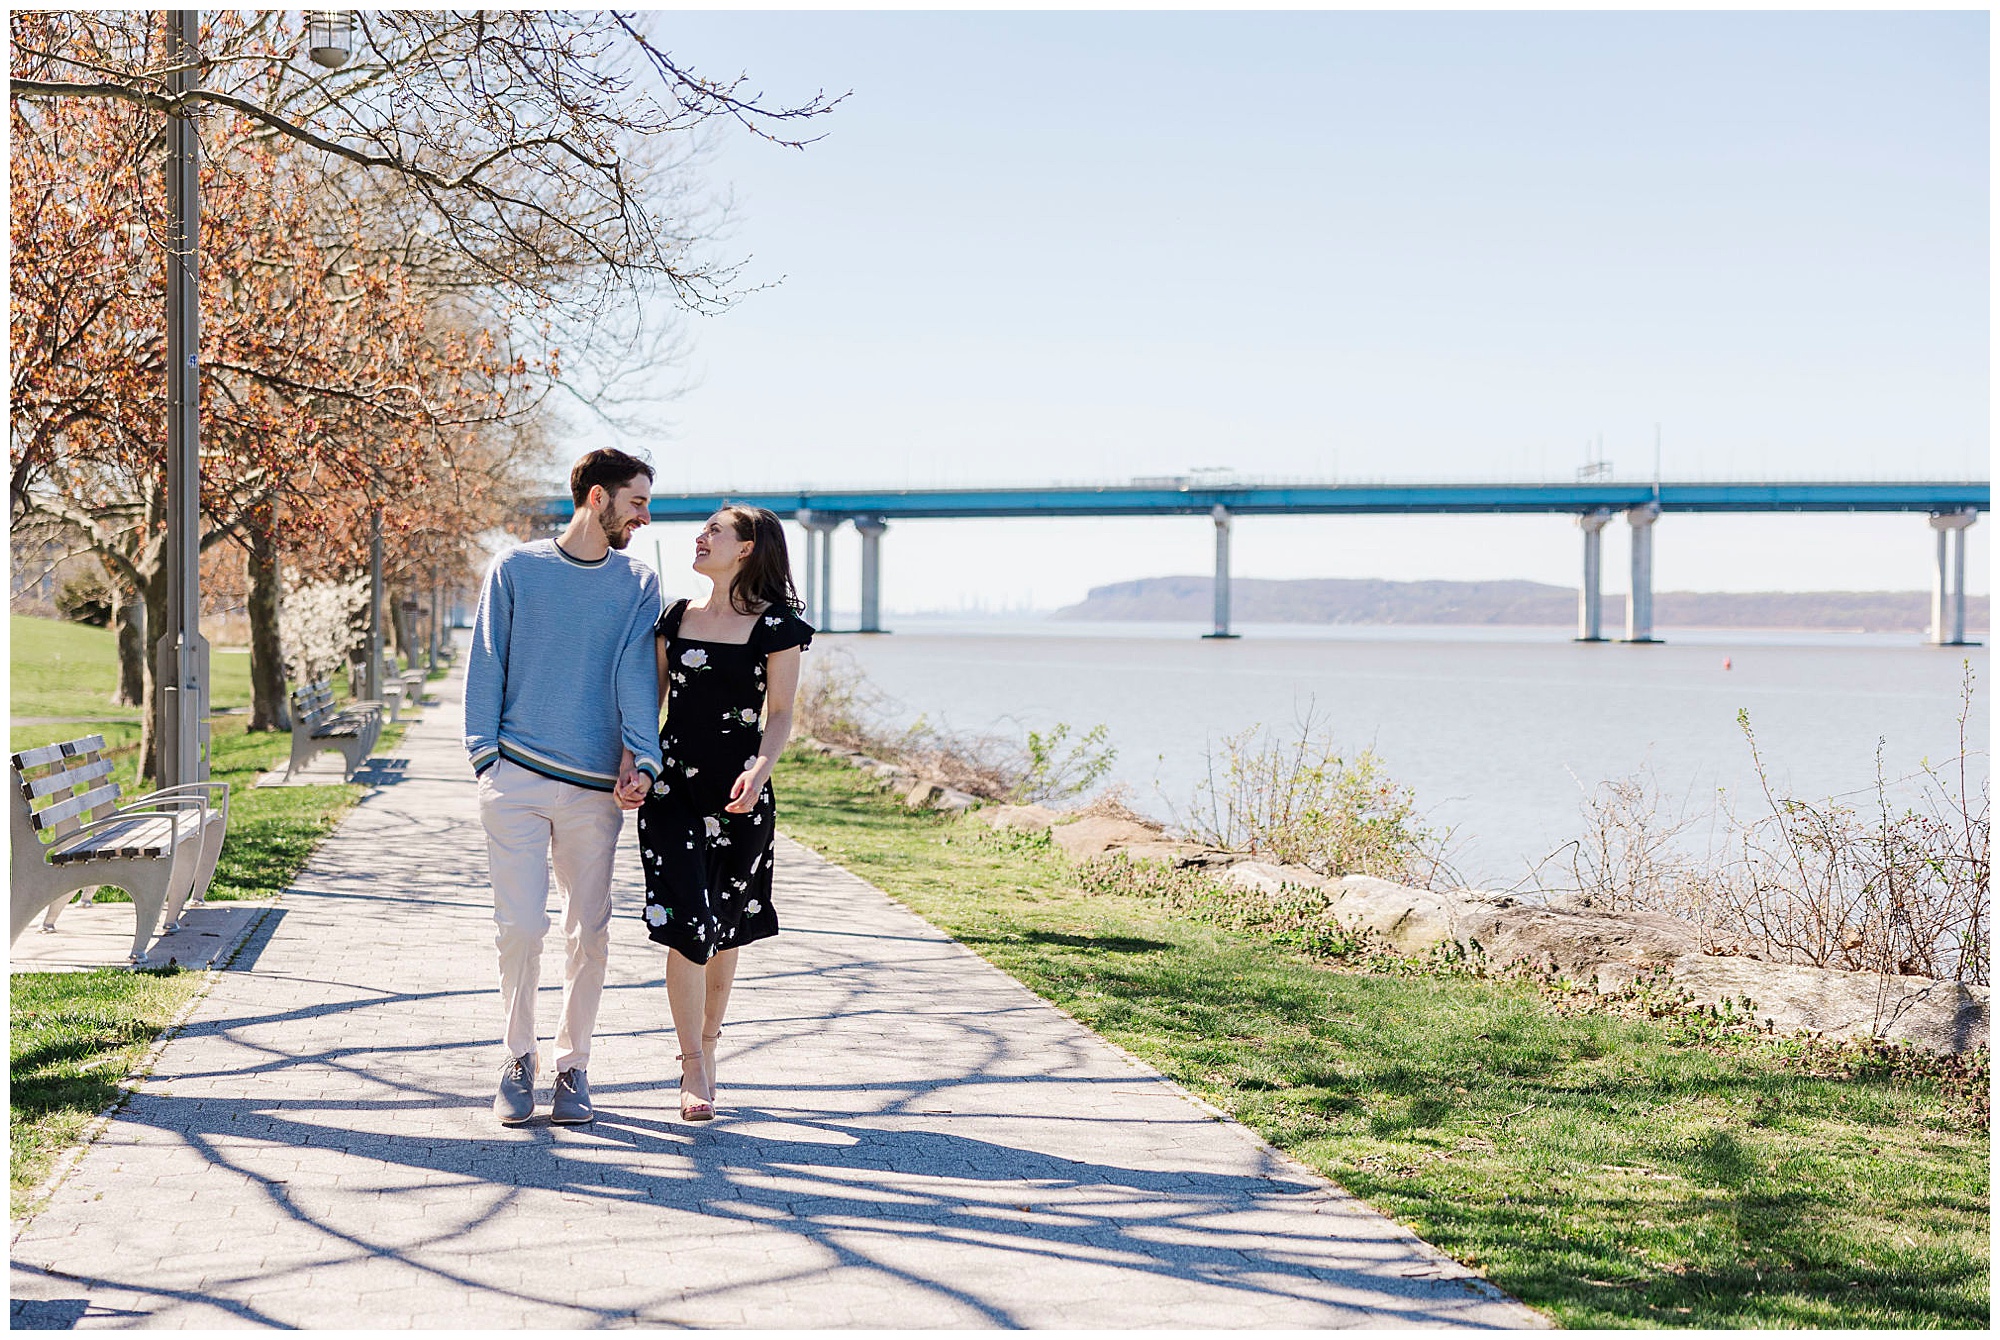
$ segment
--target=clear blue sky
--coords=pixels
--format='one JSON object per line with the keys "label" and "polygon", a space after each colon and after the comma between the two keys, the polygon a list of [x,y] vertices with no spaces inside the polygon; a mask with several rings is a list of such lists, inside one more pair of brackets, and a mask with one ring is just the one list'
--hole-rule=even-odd
{"label": "clear blue sky", "polygon": [[[657,408],[658,431],[633,439],[661,465],[659,487],[1119,479],[1217,465],[1251,474],[1394,478],[1569,477],[1597,436],[1621,477],[1650,477],[1657,423],[1668,477],[1986,475],[1988,471],[1988,18],[1983,14],[1482,14],[656,14],[655,30],[676,55],[711,75],[742,70],[777,100],[854,90],[803,154],[724,134],[707,170],[740,208],[726,254],[750,256],[750,278],[782,282],[691,328],[691,358],[657,386],[692,385]],[[891,530],[884,595],[892,608],[1071,601],[1097,582],[1208,568],[1206,520],[1116,523],[922,523]],[[1235,570],[1243,576],[1523,577],[1574,583],[1579,542],[1562,518],[1241,521]],[[1926,586],[1931,537],[1922,518],[1667,519],[1656,534],[1662,590]],[[853,603],[854,538],[842,533],[841,605]],[[1974,590],[1984,590],[1989,520],[1974,527]],[[671,553],[692,535],[660,528]]]}

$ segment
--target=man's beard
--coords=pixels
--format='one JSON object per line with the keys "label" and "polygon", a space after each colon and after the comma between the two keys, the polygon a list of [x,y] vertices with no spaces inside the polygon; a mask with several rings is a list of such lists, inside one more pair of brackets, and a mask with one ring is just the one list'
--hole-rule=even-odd
{"label": "man's beard", "polygon": [[622,550],[628,546],[634,527],[617,528],[613,513],[607,509],[596,514],[603,532],[610,546],[615,549]]}

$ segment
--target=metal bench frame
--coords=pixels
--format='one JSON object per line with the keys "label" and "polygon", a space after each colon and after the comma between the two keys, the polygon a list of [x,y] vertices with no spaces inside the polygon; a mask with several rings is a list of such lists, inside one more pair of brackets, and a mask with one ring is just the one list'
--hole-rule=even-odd
{"label": "metal bench frame", "polygon": [[[117,783],[108,781],[113,764],[103,757],[103,737],[91,736],[14,753],[10,804],[11,944],[43,912],[43,931],[52,931],[69,895],[81,888],[88,903],[100,884],[122,888],[133,900],[137,920],[129,961],[140,966],[164,911],[167,931],[177,929],[186,905],[204,901],[226,837],[229,785],[221,782],[192,783],[125,799]],[[100,849],[100,844],[120,827],[147,818],[166,821],[169,831],[164,847]]]}

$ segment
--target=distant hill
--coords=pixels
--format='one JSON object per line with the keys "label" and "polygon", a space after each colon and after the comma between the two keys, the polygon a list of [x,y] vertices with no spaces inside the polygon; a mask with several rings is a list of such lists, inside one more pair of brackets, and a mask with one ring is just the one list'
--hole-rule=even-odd
{"label": "distant hill", "polygon": [[[1231,591],[1233,622],[1276,623],[1574,626],[1578,590],[1525,580],[1404,582],[1332,578],[1285,580],[1235,579]],[[1928,592],[1657,592],[1655,600],[1655,626],[1922,632],[1929,628]],[[1206,622],[1212,618],[1212,578],[1199,576],[1168,576],[1094,587],[1084,601],[1055,611],[1056,619]],[[1989,597],[1967,597],[1967,632],[1988,630]],[[1624,595],[1603,598],[1606,633],[1615,633],[1624,618]]]}

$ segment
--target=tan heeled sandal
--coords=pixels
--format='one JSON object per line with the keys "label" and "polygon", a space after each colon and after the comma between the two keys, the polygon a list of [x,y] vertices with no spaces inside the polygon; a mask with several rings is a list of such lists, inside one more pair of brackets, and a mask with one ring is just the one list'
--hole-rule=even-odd
{"label": "tan heeled sandal", "polygon": [[[683,1121],[698,1122],[711,1120],[714,1115],[712,1103],[695,1095],[690,1095],[686,1089],[686,1077],[684,1073],[682,1080],[680,1099],[680,1114]],[[683,1062],[690,1060],[701,1061],[705,1053],[699,1050],[694,1053],[677,1054],[676,1059]]]}

